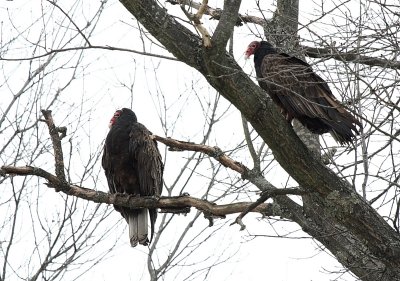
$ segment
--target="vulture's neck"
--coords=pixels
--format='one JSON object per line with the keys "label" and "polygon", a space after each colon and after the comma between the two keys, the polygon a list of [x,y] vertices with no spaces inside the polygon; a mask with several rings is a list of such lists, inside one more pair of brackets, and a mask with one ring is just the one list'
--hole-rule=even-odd
{"label": "vulture's neck", "polygon": [[254,54],[254,59],[256,74],[258,78],[262,77],[261,69],[261,65],[265,56],[271,54],[276,54],[277,52],[275,49],[269,46],[261,45]]}

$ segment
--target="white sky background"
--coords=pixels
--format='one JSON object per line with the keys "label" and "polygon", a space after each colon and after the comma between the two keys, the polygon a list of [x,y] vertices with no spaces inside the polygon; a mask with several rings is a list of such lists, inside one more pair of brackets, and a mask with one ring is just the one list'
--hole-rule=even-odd
{"label": "white sky background", "polygon": [[[77,68],[55,72],[51,79],[46,78],[43,87],[50,94],[38,101],[37,110],[48,106],[50,98],[58,88],[62,86],[75,69],[77,78],[60,97],[63,102],[54,112],[54,117],[58,125],[67,126],[69,132],[77,131],[72,137],[75,145],[72,162],[76,181],[80,180],[80,168],[87,160],[86,153],[92,153],[99,149],[108,131],[108,123],[115,110],[122,107],[131,107],[138,116],[138,120],[146,125],[153,133],[164,136],[159,116],[163,111],[163,107],[168,108],[166,118],[169,123],[166,135],[178,139],[200,142],[203,136],[204,118],[203,107],[214,101],[216,93],[199,74],[182,63],[116,51],[90,50],[85,52],[82,64]],[[216,226],[204,230],[208,234],[222,224],[226,224],[213,236],[189,262],[195,262],[220,255],[224,258],[232,256],[228,261],[212,269],[206,280],[274,280],[278,281],[339,280],[357,280],[349,274],[333,274],[326,272],[340,270],[341,266],[295,225],[287,222],[276,222],[272,219],[259,221],[259,215],[249,215],[245,217],[246,231],[239,232],[239,226],[229,226],[236,216],[231,215],[225,220],[216,220]],[[44,17],[49,21],[43,22],[39,21],[41,10],[38,2],[5,1],[0,4],[1,34],[2,45],[17,35],[16,30],[24,31],[24,36],[18,37],[4,57],[29,57],[39,34],[45,30],[48,49],[59,48],[57,44],[68,40],[56,31],[65,24],[65,17],[59,12],[55,12],[56,17]],[[146,255],[147,249],[142,247],[130,248],[126,231],[125,223],[117,212],[112,212],[109,222],[120,220],[120,224],[110,236],[113,242],[121,235],[117,248],[110,254],[109,258],[83,276],[81,280],[147,280]],[[109,0],[90,41],[94,45],[109,45],[143,51],[137,24],[119,2]],[[214,128],[209,145],[218,145],[223,151],[233,148],[244,138],[238,111],[224,100],[219,105],[218,114],[226,112],[221,120]],[[0,107],[3,111],[26,78],[29,66],[26,62],[2,62],[3,76],[8,78],[6,88],[2,80]],[[243,53],[249,42],[256,39],[248,30],[262,32],[258,26],[250,25],[235,28],[234,50],[236,58],[245,71],[254,77],[253,61],[244,62]],[[159,253],[160,257],[167,255],[172,242],[190,220],[191,215],[179,217],[174,223],[174,229],[169,229],[160,244]],[[98,1],[84,1],[73,6],[73,19],[78,26],[85,26],[86,19],[91,18],[99,5]],[[167,185],[172,183],[188,153],[169,153],[164,176]],[[301,19],[304,24],[320,15],[311,1],[301,1]],[[288,178],[276,164],[268,172],[267,179],[278,187],[284,187]],[[202,174],[198,174],[187,191],[193,196],[201,196],[207,180],[207,170]],[[175,280],[174,276],[188,276],[197,266],[185,268],[177,268],[164,280]],[[93,187],[89,178],[85,183],[85,187],[107,191],[106,181],[99,167],[100,181]],[[241,12],[260,16],[250,1],[243,1]],[[243,152],[235,155],[235,159],[251,167],[251,158]],[[146,51],[167,56],[172,56],[154,45],[146,44]],[[59,195],[45,189],[40,200],[50,202]],[[76,59],[72,52],[58,55],[58,66],[63,61],[72,61]],[[39,165],[52,171],[53,159],[47,158],[36,161]],[[328,25],[314,26],[320,35],[331,32]],[[253,239],[248,235],[289,235],[290,238],[260,237]],[[194,227],[206,228],[208,221],[200,218]],[[217,24],[213,21],[208,21],[206,16],[205,23],[210,32]],[[176,11],[180,18],[185,18],[178,8],[167,5],[168,9]],[[310,32],[299,33],[310,41],[315,40]],[[272,1],[265,1],[264,8],[273,10]],[[82,40],[78,37],[65,47],[72,47]],[[47,204],[46,211],[51,214],[53,204]],[[21,234],[31,231],[21,226]],[[235,173],[228,171],[228,176],[237,177]],[[218,2],[213,7],[221,7],[222,0]],[[133,85],[131,91],[123,85]],[[40,191],[47,188],[39,184]],[[247,202],[246,193],[242,199]],[[0,141],[6,140],[5,134]],[[69,114],[70,108],[76,108]],[[70,273],[74,276],[79,271]],[[61,0],[60,5],[66,8]],[[256,198],[252,192],[252,199]],[[162,151],[165,147],[160,145]]]}

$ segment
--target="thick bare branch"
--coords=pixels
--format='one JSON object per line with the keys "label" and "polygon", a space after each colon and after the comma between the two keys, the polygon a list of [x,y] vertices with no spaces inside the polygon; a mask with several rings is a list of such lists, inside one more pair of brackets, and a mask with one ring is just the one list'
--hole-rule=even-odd
{"label": "thick bare branch", "polygon": [[224,0],[224,9],[221,16],[220,20],[216,28],[212,38],[218,48],[225,48],[228,40],[230,38],[236,23],[236,20],[241,3],[241,0]]}
{"label": "thick bare branch", "polygon": [[[159,208],[167,210],[180,209],[187,207],[194,207],[209,215],[221,217],[229,214],[240,213],[249,208],[254,203],[250,202],[242,202],[218,205],[208,201],[188,196],[164,197],[159,198],[151,197],[136,197],[124,194],[111,194],[73,185],[68,185],[68,189],[62,189],[61,191],[66,194],[97,203],[112,204],[125,207],[136,208]],[[24,176],[31,175],[40,177],[47,180],[49,187],[58,187],[63,185],[60,179],[54,175],[40,168],[27,166],[23,167],[4,166],[0,169],[3,174]],[[268,216],[282,216],[277,207],[273,208],[273,204],[261,204],[250,211],[255,212]],[[278,196],[281,191],[277,191]]]}
{"label": "thick bare branch", "polygon": [[185,150],[201,152],[206,154],[214,158],[218,161],[223,165],[241,174],[242,179],[248,180],[258,188],[262,191],[274,190],[280,190],[264,178],[259,168],[255,167],[255,168],[251,170],[241,163],[233,160],[222,152],[220,148],[197,144],[189,142],[181,141],[169,138],[164,138],[156,135],[152,135],[154,139],[168,146],[170,151],[183,151]]}
{"label": "thick bare branch", "polygon": [[213,147],[205,145],[201,145],[189,142],[180,141],[169,138],[164,138],[153,134],[153,138],[158,141],[165,144],[165,145],[169,146],[171,151],[180,151],[187,150],[201,152],[206,154],[214,158],[220,162],[224,166],[236,171],[244,176],[246,171],[250,170],[242,164],[238,162],[233,160],[224,154],[221,149],[217,147]]}
{"label": "thick bare branch", "polygon": [[[58,183],[55,190],[60,190],[66,188],[70,188],[66,180],[64,168],[64,161],[62,148],[61,143],[61,138],[59,134],[60,130],[55,126],[51,111],[52,110],[42,110],[42,113],[45,118],[45,121],[48,127],[52,142],[54,151],[55,165],[55,169],[56,175],[59,180],[59,185]],[[63,128],[61,134],[65,136],[66,129]]]}

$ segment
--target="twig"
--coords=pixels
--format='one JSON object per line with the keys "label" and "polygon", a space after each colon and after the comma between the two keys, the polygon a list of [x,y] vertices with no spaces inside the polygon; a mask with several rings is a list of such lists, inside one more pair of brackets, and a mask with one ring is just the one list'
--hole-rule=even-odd
{"label": "twig", "polygon": [[47,0],[50,3],[60,10],[64,15],[64,16],[68,18],[68,20],[72,23],[79,33],[84,39],[90,48],[91,44],[90,41],[88,39],[81,29],[77,26],[77,25],[69,15],[69,14],[62,9],[57,3],[53,1]]}
{"label": "twig", "polygon": [[109,46],[92,45],[90,46],[86,46],[76,47],[57,49],[50,50],[45,53],[39,55],[27,57],[26,58],[22,57],[16,57],[12,58],[2,57],[0,54],[0,61],[30,61],[34,59],[38,59],[44,57],[52,55],[53,56],[58,53],[73,51],[84,50],[99,49],[104,50],[115,51],[128,52],[136,54],[164,59],[175,61],[178,61],[178,59],[171,57],[155,54],[124,48]]}
{"label": "twig", "polygon": [[267,190],[262,192],[260,198],[255,202],[251,204],[239,214],[239,215],[231,225],[235,224],[239,224],[240,225],[240,229],[241,231],[245,229],[246,227],[242,221],[243,217],[265,202],[267,200],[272,197],[278,196],[289,195],[302,195],[306,193],[306,192],[300,189],[296,188],[287,188],[285,189],[275,189]]}
{"label": "twig", "polygon": [[250,132],[247,119],[246,119],[244,115],[242,114],[241,116],[243,129],[245,137],[246,143],[248,147],[250,154],[253,160],[253,170],[254,170],[259,173],[261,173],[260,162],[260,160],[255,150],[253,143],[251,139]]}
{"label": "twig", "polygon": [[316,48],[304,46],[303,47],[306,56],[314,58],[332,58],[344,62],[360,63],[365,65],[381,67],[393,69],[400,69],[400,61],[383,59],[379,58],[361,55],[355,52],[350,51],[346,52],[341,52],[335,49],[333,50],[329,48]]}
{"label": "twig", "polygon": [[197,13],[195,14],[193,22],[194,22],[195,26],[202,36],[204,46],[207,47],[207,48],[212,46],[211,41],[211,37],[207,30],[202,24],[200,21],[207,7],[208,1],[209,0],[203,0],[201,5],[199,8]]}

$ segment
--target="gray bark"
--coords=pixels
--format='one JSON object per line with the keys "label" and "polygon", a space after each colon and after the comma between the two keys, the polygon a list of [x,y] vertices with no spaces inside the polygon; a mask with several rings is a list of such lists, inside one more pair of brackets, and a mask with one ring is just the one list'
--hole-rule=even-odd
{"label": "gray bark", "polygon": [[[325,166],[318,157],[314,156],[300,140],[262,90],[250,80],[237,63],[225,50],[226,34],[223,30],[229,31],[233,30],[234,21],[226,20],[219,23],[218,28],[224,39],[211,38],[217,43],[210,48],[203,48],[201,39],[176,21],[156,1],[146,0],[121,0],[122,4],[146,29],[178,59],[199,71],[212,86],[242,113],[272,150],[277,161],[303,188],[314,193],[305,199],[303,209],[288,198],[277,198],[276,201],[292,220],[299,224],[303,230],[323,244],[346,267],[362,280],[400,280],[400,237],[366,201],[356,193],[350,184],[339,177]],[[225,1],[226,6],[231,1]],[[235,6],[238,1],[232,1]]]}

